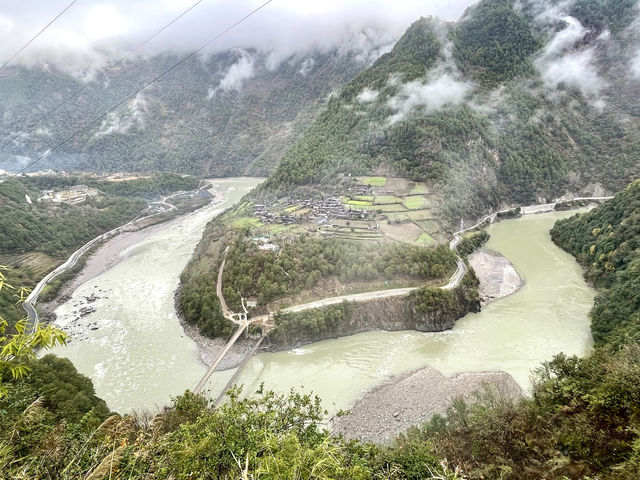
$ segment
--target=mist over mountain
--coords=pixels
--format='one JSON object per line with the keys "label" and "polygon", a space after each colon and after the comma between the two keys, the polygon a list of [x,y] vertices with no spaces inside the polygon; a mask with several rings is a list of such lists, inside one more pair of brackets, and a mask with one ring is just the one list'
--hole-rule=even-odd
{"label": "mist over mountain", "polygon": [[[148,171],[167,170],[206,175],[258,174],[267,172],[295,137],[308,123],[333,89],[351,78],[368,65],[368,60],[356,54],[335,51],[327,53],[313,52],[291,56],[274,65],[268,55],[254,50],[235,49],[198,59],[193,59],[100,120],[35,166],[36,170],[48,168],[63,169]],[[14,171],[36,158],[159,74],[181,57],[166,54],[124,63],[100,79],[90,81],[77,99],[69,102],[31,129],[25,129],[82,87],[81,81],[63,72],[35,67],[14,67],[1,73],[2,87],[8,95],[1,108],[1,128],[5,133],[0,168]]]}
{"label": "mist over mountain", "polygon": [[[223,3],[209,0],[139,0],[132,2],[121,0],[85,0],[75,3],[11,63],[32,66],[53,65],[75,75],[90,75],[144,40],[183,12],[188,12],[159,35],[143,46],[139,52],[147,57],[169,52],[193,51],[265,2],[250,0]],[[283,60],[294,54],[316,50],[326,52],[339,48],[346,51],[367,48],[363,33],[376,43],[392,42],[401,36],[409,23],[420,16],[429,14],[450,20],[456,20],[472,0],[406,0],[394,4],[381,0],[302,2],[295,0],[272,1],[253,16],[215,40],[204,51],[209,54],[236,48],[255,49],[271,54],[275,60]],[[32,0],[28,9],[18,2],[4,2],[0,7],[0,33],[3,39],[0,49],[0,58],[7,59],[59,12],[63,5],[49,0]]]}
{"label": "mist over mountain", "polygon": [[450,218],[471,218],[501,204],[541,201],[568,193],[592,193],[617,190],[638,176],[640,84],[637,72],[640,23],[638,1],[600,2],[595,0],[545,1],[485,0],[469,8],[457,23],[448,23],[432,18],[423,18],[413,24],[390,52],[378,59],[375,64],[347,84],[285,156],[265,188],[275,192],[298,185],[321,185],[336,175],[379,173],[435,182],[448,199],[441,212]]}
{"label": "mist over mountain", "polygon": [[[410,20],[425,11],[455,18],[470,1],[452,3],[438,0],[426,6],[419,2],[409,2],[389,9],[385,2],[369,2],[364,10],[357,2],[346,6],[338,2],[325,2],[321,5],[274,3],[212,43],[200,54],[92,126],[33,168],[141,171],[168,170],[207,175],[266,174],[333,91],[391,48]],[[0,111],[0,130],[3,136],[0,152],[0,169],[18,170],[79,129],[258,6],[255,2],[237,2],[222,9],[215,3],[202,2],[121,64],[113,67],[115,61],[195,2],[115,2],[106,5],[90,2],[75,4],[0,74],[0,89],[4,96]],[[50,2],[35,2],[41,4],[28,11],[14,4],[0,7],[0,32],[6,40],[0,47],[0,58],[9,56],[58,11]],[[72,100],[39,123],[33,123],[70,96]],[[79,96],[73,94],[86,86]]]}

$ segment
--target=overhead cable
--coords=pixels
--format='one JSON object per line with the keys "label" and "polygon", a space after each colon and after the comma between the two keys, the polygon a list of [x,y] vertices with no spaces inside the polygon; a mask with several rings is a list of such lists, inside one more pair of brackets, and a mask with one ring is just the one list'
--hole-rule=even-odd
{"label": "overhead cable", "polygon": [[38,37],[52,24],[66,12],[72,6],[79,0],[74,0],[68,4],[61,12],[48,23],[33,37],[14,54],[0,67],[0,71],[5,68],[8,64],[24,50]]}
{"label": "overhead cable", "polygon": [[[193,9],[204,0],[198,0],[179,15],[166,24],[115,62],[102,71],[93,81],[97,81],[104,77],[109,72],[122,64],[126,59],[139,50],[145,45]],[[22,131],[17,133],[8,140],[3,142],[0,146],[1,153],[7,145],[13,142],[19,137],[24,134],[24,130],[28,132],[34,129],[37,125],[70,101],[76,98],[85,90],[89,87],[90,83],[87,82],[50,110],[46,112]]]}
{"label": "overhead cable", "polygon": [[75,131],[53,147],[21,169],[19,173],[23,173],[32,166],[49,156],[53,152],[70,141],[89,127],[103,118],[123,104],[132,99],[141,92],[187,61],[195,56],[207,47],[272,2],[274,0],[268,0],[264,3],[206,42],[200,47],[182,59],[137,90],[135,91],[94,119]]}

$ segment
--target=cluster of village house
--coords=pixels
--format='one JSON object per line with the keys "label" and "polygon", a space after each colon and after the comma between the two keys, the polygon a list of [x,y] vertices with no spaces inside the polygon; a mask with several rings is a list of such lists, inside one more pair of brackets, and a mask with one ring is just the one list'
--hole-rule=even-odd
{"label": "cluster of village house", "polygon": [[75,204],[84,202],[88,196],[94,196],[98,193],[96,189],[90,188],[85,185],[76,185],[60,191],[48,190],[43,190],[42,195],[37,201],[49,201],[59,203]]}
{"label": "cluster of village house", "polygon": [[[287,224],[306,222],[315,222],[319,225],[326,225],[332,220],[376,220],[376,214],[374,209],[363,210],[348,204],[344,204],[340,198],[333,196],[328,196],[321,199],[310,199],[290,198],[286,203],[275,206],[271,204],[254,204],[254,215],[264,224],[276,223]],[[371,186],[356,184],[347,188],[346,195],[352,198],[369,197],[374,194]],[[394,191],[378,192],[378,194],[395,195]],[[276,208],[279,213],[273,213]]]}
{"label": "cluster of village house", "polygon": [[[278,205],[278,209],[283,213],[274,213],[270,210],[273,206],[271,205],[259,204],[254,205],[254,216],[258,217],[263,224],[277,223],[290,224],[303,222],[317,222],[318,225],[323,225],[334,219],[349,220],[368,220],[375,217],[375,213],[371,210],[366,210],[360,209],[343,204],[340,198],[332,197],[327,197],[317,200],[306,199],[308,200],[293,199],[289,200],[286,205]],[[302,214],[296,215],[285,213],[288,208],[297,207],[297,212],[305,212]]]}

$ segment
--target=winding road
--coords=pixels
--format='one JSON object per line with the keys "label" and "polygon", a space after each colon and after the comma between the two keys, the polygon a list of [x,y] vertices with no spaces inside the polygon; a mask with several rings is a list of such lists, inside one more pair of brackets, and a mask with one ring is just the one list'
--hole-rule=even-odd
{"label": "winding road", "polygon": [[[415,287],[409,287],[374,291],[326,298],[308,303],[290,307],[280,310],[281,313],[289,313],[302,311],[342,303],[343,301],[354,302],[364,302],[382,298],[394,297],[407,295],[411,292],[422,287],[420,285]],[[467,271],[467,266],[461,259],[457,259],[457,268],[447,285],[438,288],[445,290],[450,290],[457,287]]]}
{"label": "winding road", "polygon": [[158,203],[169,208],[155,213],[134,219],[127,223],[115,228],[96,237],[88,242],[71,254],[67,260],[40,280],[23,303],[23,307],[27,314],[28,318],[28,328],[33,334],[39,323],[39,316],[35,307],[38,298],[47,284],[57,277],[75,266],[80,258],[89,250],[98,243],[122,232],[131,226],[139,222],[176,209],[175,205],[168,203],[167,200],[186,193],[181,191],[165,197]]}
{"label": "winding road", "polygon": [[[273,327],[272,320],[274,314],[265,315],[248,320],[246,311],[240,314],[234,313],[229,309],[222,293],[222,278],[229,246],[227,246],[218,273],[216,290],[224,317],[236,324],[238,328],[194,390],[194,393],[199,393],[222,360],[240,336],[248,327],[252,323],[260,323],[268,329]],[[280,310],[279,313],[291,313],[338,304],[344,301],[353,302],[364,302],[376,299],[383,298],[404,296],[421,287],[412,287],[381,290],[348,295],[336,296],[293,306]],[[507,212],[517,207],[510,207],[484,216],[478,222],[471,226],[455,232],[449,246],[451,250],[455,250],[465,232],[475,230],[486,222],[493,223],[499,213]],[[257,350],[267,334],[267,330],[263,327],[263,334],[250,353],[241,364],[215,401],[215,406],[223,399],[226,392],[233,384],[249,359]],[[467,264],[458,256],[456,270],[446,285],[439,287],[444,290],[451,290],[457,287],[468,270]],[[522,214],[531,214],[555,210],[557,202],[552,203],[526,206],[520,206]],[[605,201],[614,197],[578,197],[570,201]]]}

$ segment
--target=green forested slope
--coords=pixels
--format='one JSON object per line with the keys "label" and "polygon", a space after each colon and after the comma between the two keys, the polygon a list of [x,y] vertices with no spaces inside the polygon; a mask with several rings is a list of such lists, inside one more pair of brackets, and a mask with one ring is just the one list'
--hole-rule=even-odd
{"label": "green forested slope", "polygon": [[592,332],[597,343],[618,347],[629,341],[640,342],[640,180],[636,180],[612,200],[588,213],[578,215],[558,223],[551,232],[554,241],[575,256],[586,269],[585,277],[594,283],[599,290],[592,313]]}
{"label": "green forested slope", "polygon": [[483,1],[471,7],[464,18],[453,29],[451,33],[455,47],[454,55],[461,70],[484,84],[493,85],[532,72],[533,68],[530,57],[541,45],[531,32],[530,19],[519,13],[513,7],[513,3],[509,0]]}
{"label": "green forested slope", "polygon": [[[43,276],[65,260],[74,251],[96,236],[120,226],[141,215],[148,213],[145,200],[153,199],[180,190],[191,190],[197,188],[199,181],[196,177],[185,177],[174,174],[160,174],[140,179],[116,182],[100,180],[94,177],[71,177],[52,176],[11,178],[0,183],[0,263],[10,285],[32,287]],[[97,189],[97,195],[87,197],[84,202],[73,204],[38,201],[43,189],[54,189],[61,190],[79,184]],[[22,307],[16,304],[16,291],[8,287],[0,290],[0,313],[11,325],[25,314]],[[32,199],[29,204],[25,195]]]}
{"label": "green forested slope", "polygon": [[[263,174],[269,171],[282,153],[312,119],[331,91],[354,76],[368,65],[354,53],[314,52],[293,55],[274,65],[268,55],[257,51],[230,50],[188,62],[54,152],[33,169],[55,168],[69,170],[112,171],[172,171],[207,176],[227,176],[247,173]],[[13,171],[27,163],[27,157],[35,158],[70,134],[98,116],[179,60],[175,54],[163,54],[153,57],[130,60],[112,71],[103,79],[91,80],[81,94],[54,112],[32,129],[26,128],[84,86],[84,80],[55,69],[8,67],[1,76],[0,131],[1,136],[0,168]]]}
{"label": "green forested slope", "polygon": [[394,49],[344,87],[284,157],[263,188],[278,193],[299,185],[321,185],[331,182],[335,175],[383,173],[419,180],[433,180],[448,199],[441,213],[451,219],[470,218],[504,203],[527,203],[554,198],[568,192],[588,194],[605,189],[616,191],[640,174],[640,81],[628,67],[640,41],[633,25],[638,2],[577,0],[563,6],[551,1],[484,0],[471,7],[456,24],[445,24],[432,19],[422,19],[412,25]]}

